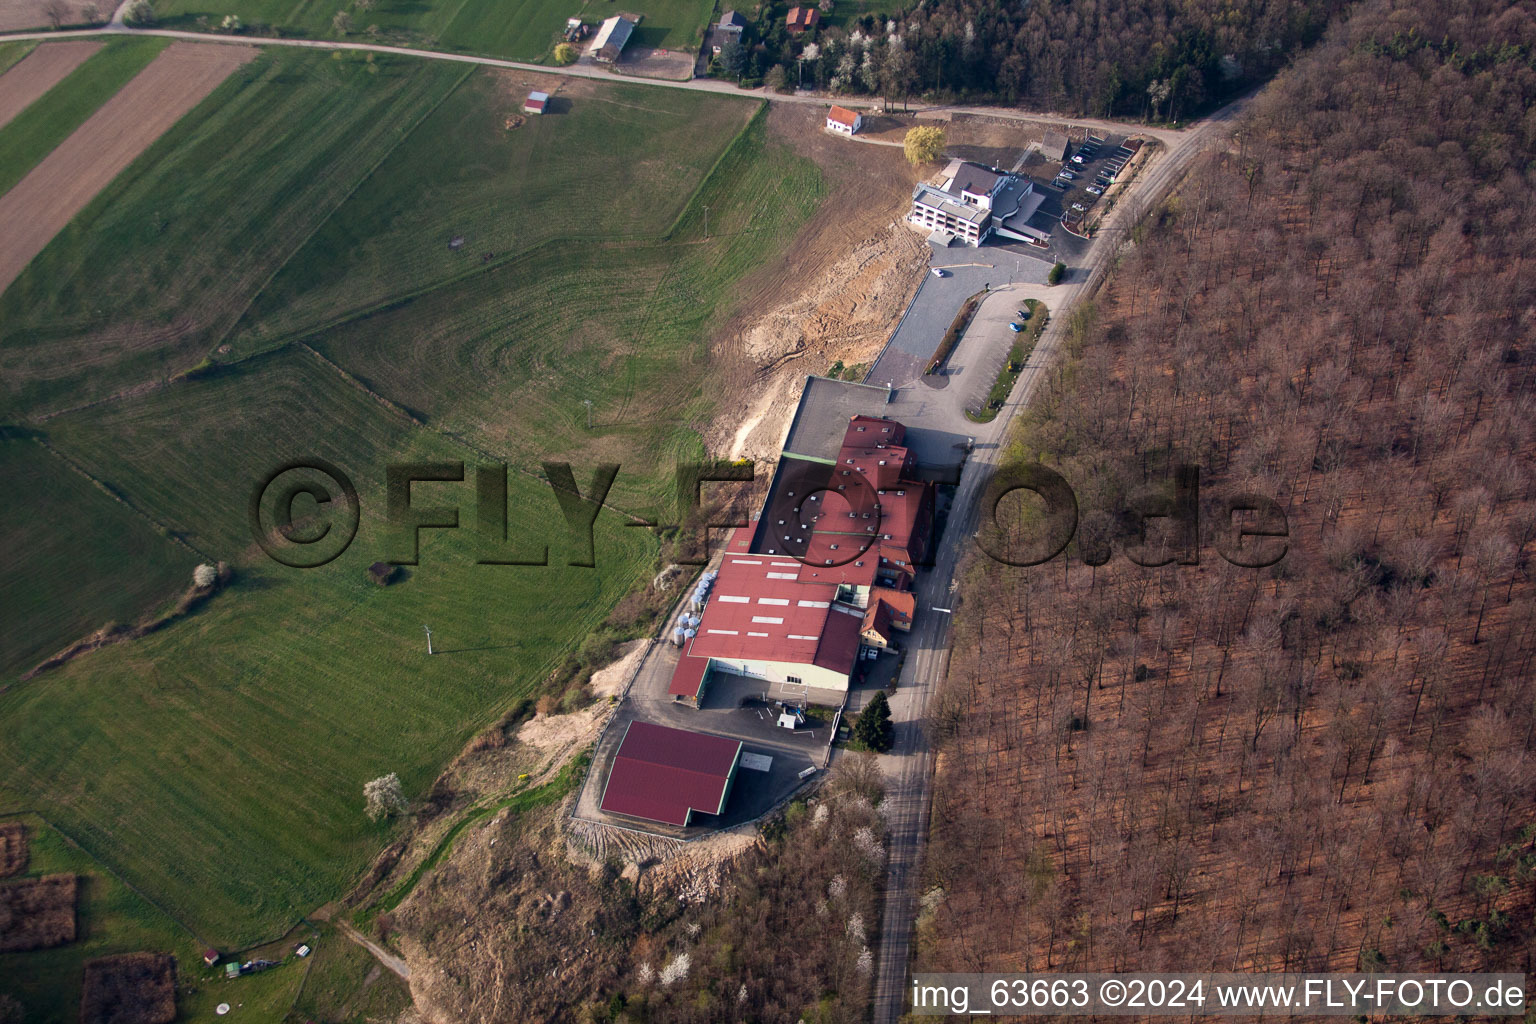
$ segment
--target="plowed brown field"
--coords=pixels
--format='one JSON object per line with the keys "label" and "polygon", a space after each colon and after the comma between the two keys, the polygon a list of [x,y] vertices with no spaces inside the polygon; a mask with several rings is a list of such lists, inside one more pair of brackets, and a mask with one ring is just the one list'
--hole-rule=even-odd
{"label": "plowed brown field", "polygon": [[5,125],[24,109],[58,83],[103,45],[99,40],[78,40],[47,44],[40,46],[0,77],[0,128]]}
{"label": "plowed brown field", "polygon": [[167,48],[63,142],[9,192],[0,197],[0,292],[4,291],[50,240],[95,196],[155,140],[237,68],[255,57],[258,51],[254,47],[176,43]]}

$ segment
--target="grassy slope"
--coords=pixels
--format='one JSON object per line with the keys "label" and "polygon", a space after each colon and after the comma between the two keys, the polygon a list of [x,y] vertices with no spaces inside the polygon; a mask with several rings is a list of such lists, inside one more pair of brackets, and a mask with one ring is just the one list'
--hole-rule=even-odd
{"label": "grassy slope", "polygon": [[156,143],[65,228],[0,299],[0,417],[74,405],[186,369],[206,354],[270,277],[407,132],[468,73],[461,67],[400,59],[365,62],[277,49],[241,69]]}
{"label": "grassy slope", "polygon": [[[0,807],[36,806],[209,940],[228,945],[269,937],[346,887],[391,832],[361,816],[361,783],[392,769],[418,794],[467,738],[542,681],[649,569],[655,548],[647,535],[603,518],[596,570],[479,567],[471,530],[427,532],[421,564],[404,584],[383,590],[364,581],[365,566],[384,555],[381,488],[385,463],[404,458],[482,459],[380,405],[300,347],[246,359],[229,370],[51,419],[47,429],[58,447],[200,548],[241,565],[239,582],[191,619],[131,645],[108,648],[0,696],[0,731],[18,742],[0,746]],[[769,139],[759,119],[727,150],[673,225],[648,239],[599,244],[550,241],[524,256],[426,291],[413,301],[316,336],[314,344],[390,397],[427,406],[431,425],[455,429],[501,454],[572,455],[583,485],[594,454],[623,454],[620,492],[656,493],[667,488],[671,456],[699,452],[692,424],[713,402],[699,393],[704,337],[727,307],[735,280],[789,240],[822,196],[818,170]],[[284,570],[251,553],[243,507],[255,478],[289,453],[328,455],[351,474],[362,492],[365,522],[351,551],[322,570]],[[313,117],[291,104],[283,90],[308,90],[321,70],[301,61],[257,74],[268,105],[286,111],[302,137]],[[542,537],[560,517],[546,487],[513,473],[513,530]],[[95,239],[76,234],[54,254],[58,267],[79,266]],[[425,173],[403,156],[379,166],[379,178]],[[157,256],[139,238],[116,254],[128,266]],[[420,647],[422,622],[432,624],[442,655],[428,660]],[[705,155],[726,150],[728,133],[693,137]],[[472,482],[456,488],[464,525],[473,523]],[[596,394],[596,429],[587,433],[578,398]],[[481,189],[502,190],[500,164],[483,164]],[[197,164],[176,147],[156,166],[189,168]],[[427,219],[418,229],[440,240],[457,228]],[[249,110],[248,84],[225,92]],[[428,485],[427,500],[453,493],[453,485]],[[93,256],[108,277],[130,272]],[[711,239],[702,239],[704,205],[710,206]],[[202,133],[187,131],[180,146],[200,145]],[[411,189],[390,185],[381,194],[411,197]]]}
{"label": "grassy slope", "polygon": [[[614,499],[632,508],[663,491],[674,460],[702,455],[692,426],[713,404],[701,391],[707,331],[729,299],[733,283],[789,238],[823,195],[818,169],[767,138],[762,124],[753,122],[710,174],[679,219],[661,237],[622,244],[560,239],[399,305],[332,327],[309,339],[327,356],[444,429],[471,436],[496,453],[530,470],[549,457],[585,466],[608,459],[626,467],[615,484]],[[438,224],[411,229],[440,242],[463,219],[412,193],[376,205],[371,185],[352,200],[368,209],[441,210]],[[321,234],[294,266],[320,266],[331,252],[348,251]],[[357,272],[373,264],[360,257],[358,266],[338,272],[341,285],[318,279],[340,305]],[[583,234],[591,229],[583,218],[573,217],[557,226]],[[710,207],[710,240],[702,239],[704,206]],[[587,431],[585,401],[591,399],[594,430]],[[353,215],[344,209],[335,220],[345,226]],[[395,155],[409,166],[406,146]]]}
{"label": "grassy slope", "polygon": [[[650,538],[606,518],[599,526],[597,570],[564,568],[562,533],[550,534],[555,565],[546,569],[481,566],[472,530],[426,532],[421,563],[404,583],[381,589],[366,579],[366,566],[385,555],[382,469],[388,461],[462,458],[466,453],[386,410],[307,354],[293,353],[206,381],[181,383],[76,422],[56,421],[56,442],[160,515],[211,546],[238,542],[249,488],[276,459],[304,450],[335,459],[358,484],[365,517],[353,548],[326,568],[304,571],[251,561],[235,585],[192,619],[129,645],[110,647],[0,695],[0,730],[15,741],[0,748],[0,765],[19,805],[42,807],[85,846],[162,902],[209,941],[234,947],[270,936],[344,889],[391,832],[361,814],[361,786],[367,779],[398,769],[410,793],[419,793],[469,736],[535,687],[651,564]],[[511,478],[511,532],[543,537],[560,515],[548,487],[523,477]],[[442,501],[457,493],[466,527],[472,525],[473,484],[417,486],[418,500]],[[168,458],[163,443],[198,423],[196,449]],[[421,624],[432,624],[440,656],[424,657]]]}
{"label": "grassy slope", "polygon": [[[152,525],[74,471],[34,440],[0,440],[0,474],[12,496],[24,496],[25,516],[9,515],[0,536],[0,591],[5,594],[7,628],[0,637],[0,678],[7,679],[110,621],[132,622],[149,606],[172,596],[189,584],[196,555],[156,532]],[[38,522],[67,524],[67,529],[37,530]]]}
{"label": "grassy slope", "polygon": [[[432,113],[287,265],[259,297],[233,337],[236,357],[267,338],[372,307],[417,289],[477,270],[483,255],[525,252],[550,239],[609,240],[659,236],[669,227],[725,147],[756,108],[751,102],[641,86],[617,85],[572,98],[556,96],[556,113],[531,119],[513,132],[503,128],[505,115],[519,110],[525,92],[511,75],[482,71]],[[455,235],[466,240],[457,252],[447,245]]]}
{"label": "grassy slope", "polygon": [[[78,1020],[83,963],[99,956],[141,951],[170,952],[178,961],[180,1020],[212,1020],[219,1001],[239,1002],[250,1019],[279,1020],[292,1003],[301,977],[301,966],[291,963],[270,972],[227,982],[203,967],[199,942],[159,909],[116,879],[103,865],[67,841],[35,815],[21,815],[29,830],[30,860],[25,878],[60,872],[76,873],[82,879],[77,902],[77,940],[61,948],[0,955],[0,991],[9,992],[22,1003],[28,1024],[73,1024]],[[322,947],[321,955],[333,952]]]}
{"label": "grassy slope", "polygon": [[169,40],[151,38],[113,39],[0,130],[0,193],[7,191],[169,44]]}
{"label": "grassy slope", "polygon": [[[569,17],[578,16],[593,24],[621,10],[602,0],[579,0],[575,3],[552,0],[514,0],[513,4],[494,0],[379,0],[371,10],[359,10],[354,4],[283,0],[159,0],[154,4],[164,26],[192,29],[202,16],[215,28],[228,14],[238,15],[247,26],[267,25],[280,29],[284,34],[318,38],[340,38],[331,24],[336,11],[347,10],[354,21],[353,38],[364,38],[369,26],[378,26],[380,40],[430,46],[509,59],[538,60],[549,55]],[[644,15],[636,41],[642,45],[682,48],[695,47],[702,39],[702,29],[713,7],[709,0],[635,0],[623,6],[621,11]]]}

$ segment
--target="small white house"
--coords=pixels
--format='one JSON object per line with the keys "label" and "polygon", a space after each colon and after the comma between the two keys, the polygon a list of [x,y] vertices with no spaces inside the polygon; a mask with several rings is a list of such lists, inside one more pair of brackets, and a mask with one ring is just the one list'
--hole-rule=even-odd
{"label": "small white house", "polygon": [[826,130],[850,136],[856,134],[862,126],[862,115],[855,111],[839,106],[832,106],[828,113],[826,124]]}

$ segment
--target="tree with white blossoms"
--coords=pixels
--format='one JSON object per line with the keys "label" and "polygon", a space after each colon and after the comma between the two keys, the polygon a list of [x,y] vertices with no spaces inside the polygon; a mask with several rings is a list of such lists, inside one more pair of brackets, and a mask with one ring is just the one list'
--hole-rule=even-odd
{"label": "tree with white blossoms", "polygon": [[664,986],[670,986],[677,982],[686,980],[691,966],[691,956],[686,952],[677,954],[661,971],[659,977],[660,983]]}
{"label": "tree with white blossoms", "polygon": [[403,792],[403,788],[397,773],[392,772],[364,784],[365,812],[372,821],[378,821],[391,815],[405,811],[408,804]]}
{"label": "tree with white blossoms", "polygon": [[654,980],[655,974],[654,970],[648,962],[644,962],[639,967],[637,973],[638,979],[642,985],[648,985]]}
{"label": "tree with white blossoms", "polygon": [[868,946],[862,948],[855,966],[861,974],[867,975],[871,973],[873,968],[873,958],[872,953]]}
{"label": "tree with white blossoms", "polygon": [[862,942],[865,937],[865,930],[864,919],[861,913],[855,912],[848,918],[846,929],[849,938]]}
{"label": "tree with white blossoms", "polygon": [[820,48],[816,43],[812,42],[805,45],[800,58],[805,61],[815,61],[819,59],[820,55]]}
{"label": "tree with white blossoms", "polygon": [[216,567],[207,563],[202,563],[195,567],[193,574],[193,582],[197,587],[204,588],[211,586],[217,580],[218,574]]}

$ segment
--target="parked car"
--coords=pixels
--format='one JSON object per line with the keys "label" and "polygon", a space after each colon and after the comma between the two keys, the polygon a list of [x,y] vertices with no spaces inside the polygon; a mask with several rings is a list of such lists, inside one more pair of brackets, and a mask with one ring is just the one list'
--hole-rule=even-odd
{"label": "parked car", "polygon": [[1057,188],[1064,192],[1069,190],[1073,187],[1071,181],[1061,178],[1057,178],[1051,183]]}
{"label": "parked car", "polygon": [[1059,173],[1058,176],[1070,180],[1076,180],[1079,176],[1077,173],[1071,170],[1063,168]]}
{"label": "parked car", "polygon": [[1025,329],[1022,325],[1016,322],[1010,322],[1009,325],[1010,330],[1015,333],[1020,333]]}
{"label": "parked car", "polygon": [[1078,164],[1082,164],[1085,162],[1083,157],[1081,153],[1077,153],[1072,158],[1072,162]]}
{"label": "parked car", "polygon": [[1097,185],[1087,186],[1086,191],[1091,195],[1100,196],[1104,193],[1104,189]]}
{"label": "parked car", "polygon": [[1024,309],[1018,309],[1016,312],[1020,320],[1027,320],[1030,315],[1028,311]]}
{"label": "parked car", "polygon": [[1078,212],[1086,212],[1087,207],[1080,203],[1075,202],[1071,204],[1071,209]]}
{"label": "parked car", "polygon": [[931,273],[938,278],[943,278],[947,276],[947,271],[942,268],[935,267],[931,269]]}

